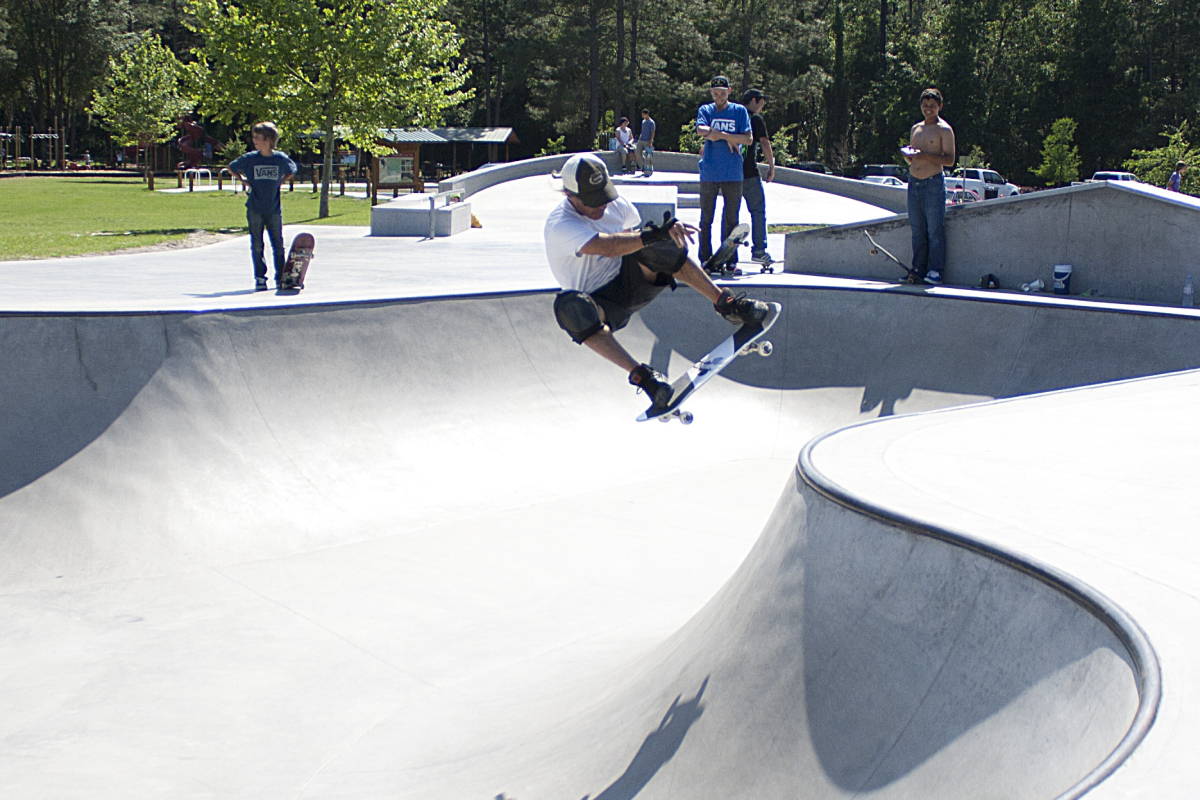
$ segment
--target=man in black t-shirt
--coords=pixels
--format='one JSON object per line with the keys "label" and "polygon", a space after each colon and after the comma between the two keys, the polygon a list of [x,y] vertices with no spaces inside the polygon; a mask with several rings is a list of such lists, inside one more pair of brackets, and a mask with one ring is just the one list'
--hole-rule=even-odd
{"label": "man in black t-shirt", "polygon": [[757,153],[760,149],[767,166],[766,181],[772,181],[775,173],[774,157],[767,128],[761,113],[767,99],[761,90],[749,89],[744,93],[742,103],[750,114],[753,143],[744,149],[743,176],[744,174],[742,193],[751,216],[752,242],[752,260],[757,263],[767,265],[772,263],[772,258],[767,252],[767,231],[765,209],[765,196],[757,160]]}

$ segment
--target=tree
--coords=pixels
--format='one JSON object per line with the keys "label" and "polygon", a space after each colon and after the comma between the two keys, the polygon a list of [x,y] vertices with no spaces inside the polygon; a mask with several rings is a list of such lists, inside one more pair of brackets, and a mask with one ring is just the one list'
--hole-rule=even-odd
{"label": "tree", "polygon": [[335,141],[338,135],[364,149],[379,152],[377,141],[380,128],[429,125],[440,122],[445,111],[471,96],[462,90],[467,72],[454,64],[459,51],[453,25],[438,18],[438,0],[295,0],[285,3],[255,0],[190,0],[188,9],[195,17],[192,29],[204,36],[205,44],[193,51],[198,61],[190,67],[205,114],[228,123],[240,118],[274,119],[290,138],[319,130],[324,141],[319,217],[327,218]]}
{"label": "tree", "polygon": [[103,121],[121,146],[139,145],[144,147],[171,139],[179,118],[191,111],[191,101],[182,95],[180,88],[183,67],[172,52],[164,46],[156,34],[147,34],[137,37],[117,58],[110,59],[108,75],[103,85],[96,93],[89,110]]}
{"label": "tree", "polygon": [[[10,27],[8,46],[16,52],[15,82],[22,105],[20,115],[36,128],[46,129],[52,126],[73,132],[76,113],[84,111],[103,75],[110,56],[120,48],[119,26],[123,3],[106,0],[0,0],[7,10]],[[0,94],[14,86],[10,82]]]}
{"label": "tree", "polygon": [[1072,118],[1062,118],[1054,121],[1050,133],[1046,136],[1043,148],[1043,164],[1033,172],[1050,186],[1067,184],[1078,179],[1079,175],[1080,158],[1078,148],[1073,144],[1077,125]]}
{"label": "tree", "polygon": [[1132,157],[1124,162],[1124,168],[1137,175],[1140,180],[1157,186],[1164,187],[1179,160],[1187,163],[1190,167],[1182,178],[1180,191],[1189,194],[1200,194],[1200,149],[1193,149],[1188,140],[1191,134],[1188,122],[1184,121],[1178,128],[1169,127],[1163,135],[1168,139],[1167,145],[1151,150],[1134,149]]}

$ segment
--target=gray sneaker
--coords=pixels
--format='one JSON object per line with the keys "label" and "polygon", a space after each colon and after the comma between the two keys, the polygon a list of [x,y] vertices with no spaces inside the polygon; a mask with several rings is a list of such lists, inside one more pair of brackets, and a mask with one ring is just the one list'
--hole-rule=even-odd
{"label": "gray sneaker", "polygon": [[939,271],[935,270],[930,270],[925,275],[923,279],[925,283],[933,285],[938,285],[942,284],[942,277]]}
{"label": "gray sneaker", "polygon": [[769,265],[775,262],[767,251],[764,251],[760,253],[752,254],[751,260],[755,263],[762,265]]}

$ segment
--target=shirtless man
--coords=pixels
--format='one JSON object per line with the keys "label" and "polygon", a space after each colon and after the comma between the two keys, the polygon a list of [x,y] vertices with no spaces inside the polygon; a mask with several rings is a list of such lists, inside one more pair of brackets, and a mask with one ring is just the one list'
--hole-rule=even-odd
{"label": "shirtless man", "polygon": [[943,168],[953,166],[956,161],[955,137],[951,126],[939,117],[943,102],[939,89],[930,88],[922,91],[920,105],[924,119],[912,127],[909,146],[901,151],[909,165],[910,174],[907,198],[908,215],[912,237],[913,270],[922,275],[925,282],[934,285],[942,283],[946,259],[946,240],[944,227],[945,195]]}

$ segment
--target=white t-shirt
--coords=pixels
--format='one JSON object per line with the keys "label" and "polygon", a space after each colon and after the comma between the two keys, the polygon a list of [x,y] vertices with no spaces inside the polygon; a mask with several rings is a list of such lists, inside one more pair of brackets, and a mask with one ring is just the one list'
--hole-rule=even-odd
{"label": "white t-shirt", "polygon": [[635,228],[641,224],[640,214],[629,200],[619,197],[607,205],[604,215],[598,220],[592,220],[578,213],[566,197],[547,218],[544,231],[547,258],[553,274],[563,289],[591,293],[610,281],[619,273],[622,257],[594,255],[580,255],[579,250],[600,233],[616,233]]}
{"label": "white t-shirt", "polygon": [[631,128],[627,127],[618,127],[616,130],[616,136],[621,145],[628,145],[632,143],[633,139],[633,132]]}

